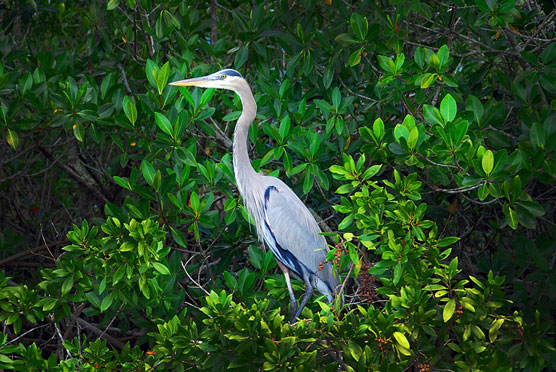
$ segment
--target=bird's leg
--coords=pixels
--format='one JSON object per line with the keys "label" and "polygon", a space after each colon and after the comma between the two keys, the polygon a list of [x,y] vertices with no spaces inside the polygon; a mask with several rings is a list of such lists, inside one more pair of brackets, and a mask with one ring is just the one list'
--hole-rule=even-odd
{"label": "bird's leg", "polygon": [[[291,283],[289,272],[289,269],[279,261],[277,260],[278,265],[283,272],[284,274],[287,286],[290,297],[290,313],[292,316],[296,313],[297,305],[297,301],[295,297]],[[294,318],[291,319],[295,319],[295,316]]]}
{"label": "bird's leg", "polygon": [[305,294],[295,314],[292,318],[290,322],[290,323],[294,323],[295,319],[297,319],[300,315],[303,309],[308,301],[312,295],[314,288],[309,278],[305,278],[304,280],[306,285],[306,289]]}

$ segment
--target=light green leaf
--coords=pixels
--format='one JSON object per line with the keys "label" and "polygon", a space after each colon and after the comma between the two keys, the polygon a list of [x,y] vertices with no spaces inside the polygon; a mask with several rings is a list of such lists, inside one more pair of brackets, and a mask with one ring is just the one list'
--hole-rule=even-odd
{"label": "light green leaf", "polygon": [[109,10],[109,11],[114,9],[119,5],[120,1],[121,0],[109,0],[107,4],[107,10]]}
{"label": "light green leaf", "polygon": [[410,131],[409,136],[407,142],[408,147],[412,150],[415,148],[419,135],[419,131],[417,127],[415,127]]}
{"label": "light green leaf", "polygon": [[397,331],[393,333],[393,334],[398,344],[405,348],[406,349],[410,349],[410,344],[409,342],[403,333]]}
{"label": "light green leaf", "polygon": [[449,122],[453,121],[456,115],[457,111],[457,105],[455,99],[450,95],[452,94],[447,94],[443,99],[441,102],[440,107],[440,111],[445,121],[445,122]]}
{"label": "light green leaf", "polygon": [[493,168],[494,162],[494,156],[491,150],[487,150],[484,154],[482,158],[482,166],[483,170],[487,176],[491,173]]}
{"label": "light green leaf", "polygon": [[338,230],[343,230],[350,226],[353,221],[354,217],[354,215],[352,214],[350,214],[344,218],[338,226]]}
{"label": "light green leaf", "polygon": [[384,134],[384,124],[381,118],[378,118],[374,121],[373,126],[373,131],[376,137],[376,139],[380,141],[383,138]]}
{"label": "light green leaf", "polygon": [[504,322],[504,319],[500,318],[493,321],[490,327],[489,332],[489,336],[490,342],[494,342],[494,341],[497,337],[499,329],[500,329]]}
{"label": "light green leaf", "polygon": [[454,314],[456,302],[454,298],[451,298],[446,304],[443,311],[443,320],[445,323],[449,321],[453,315]]}
{"label": "light green leaf", "polygon": [[163,264],[155,261],[156,262],[152,262],[152,265],[156,271],[163,275],[170,275],[170,272],[168,268]]}
{"label": "light green leaf", "polygon": [[420,86],[423,89],[425,89],[429,87],[437,80],[438,76],[436,73],[426,73],[424,77],[422,78]]}
{"label": "light green leaf", "polygon": [[19,144],[19,138],[16,132],[8,128],[6,138],[7,143],[15,150],[16,150]]}
{"label": "light green leaf", "polygon": [[124,177],[114,176],[113,178],[116,183],[122,187],[130,191],[132,190],[132,188],[130,184],[128,179]]}

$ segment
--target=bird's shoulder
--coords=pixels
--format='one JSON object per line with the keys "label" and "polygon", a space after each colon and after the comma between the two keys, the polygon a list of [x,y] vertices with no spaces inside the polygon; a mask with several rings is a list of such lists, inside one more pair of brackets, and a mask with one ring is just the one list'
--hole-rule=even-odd
{"label": "bird's shoulder", "polygon": [[284,202],[284,200],[287,200],[294,205],[302,204],[305,209],[307,209],[303,203],[291,188],[285,183],[281,180],[275,177],[271,176],[264,176],[264,196],[267,206],[272,195],[273,201],[277,201]]}
{"label": "bird's shoulder", "polygon": [[[280,248],[289,252],[299,261],[312,271],[317,271],[320,263],[325,262],[328,250],[325,238],[321,234],[321,230],[314,217],[306,206],[292,190],[282,181],[273,177],[265,179],[264,208],[264,219],[268,234],[266,238],[268,245],[277,244]],[[294,267],[289,266],[285,263],[288,267],[295,271]]]}
{"label": "bird's shoulder", "polygon": [[314,217],[307,207],[293,191],[293,190],[282,181],[274,177],[267,177],[265,184],[264,200],[265,218],[270,228],[281,231],[284,235],[294,236],[298,234],[312,237],[321,244],[324,242],[324,238],[320,235],[321,231]]}

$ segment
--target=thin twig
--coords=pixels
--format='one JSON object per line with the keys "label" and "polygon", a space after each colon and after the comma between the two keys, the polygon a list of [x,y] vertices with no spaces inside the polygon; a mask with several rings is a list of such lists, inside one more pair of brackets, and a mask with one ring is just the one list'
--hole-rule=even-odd
{"label": "thin twig", "polygon": [[207,296],[211,294],[206,290],[191,276],[187,270],[186,265],[197,255],[194,255],[190,257],[186,263],[181,262],[181,265],[183,269],[190,281],[191,281],[199,288],[203,291],[204,291]]}

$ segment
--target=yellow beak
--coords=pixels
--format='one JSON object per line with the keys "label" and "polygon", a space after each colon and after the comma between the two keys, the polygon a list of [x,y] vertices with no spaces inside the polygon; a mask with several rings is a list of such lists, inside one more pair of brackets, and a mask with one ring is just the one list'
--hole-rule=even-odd
{"label": "yellow beak", "polygon": [[169,83],[169,85],[176,86],[195,86],[204,87],[208,86],[211,82],[211,79],[207,76],[202,76],[204,77],[200,77],[183,80],[173,82]]}

